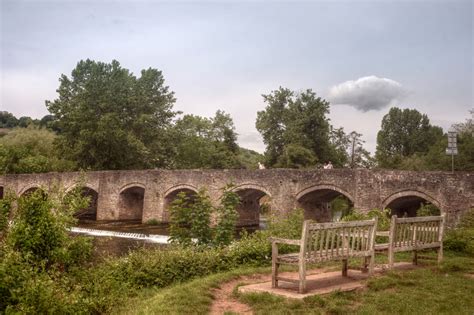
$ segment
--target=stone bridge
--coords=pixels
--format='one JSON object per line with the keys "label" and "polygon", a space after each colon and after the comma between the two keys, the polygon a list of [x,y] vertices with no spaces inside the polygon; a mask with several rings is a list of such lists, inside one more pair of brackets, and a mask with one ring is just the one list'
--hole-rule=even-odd
{"label": "stone bridge", "polygon": [[0,176],[0,197],[8,190],[20,195],[36,189],[42,189],[46,192],[54,186],[59,185],[68,190],[73,189],[82,177],[82,193],[91,197],[91,205],[84,214],[90,219],[103,220],[138,220],[145,222],[154,219],[164,222],[168,221],[168,208],[178,193],[183,192],[192,195],[201,188],[206,188],[213,203],[217,204],[223,188],[227,183],[233,183],[236,191],[241,198],[241,204],[238,209],[240,217],[239,225],[258,225],[261,202],[267,203],[273,211],[285,213],[299,207],[304,209],[306,218],[313,218],[321,222],[332,220],[331,211],[328,206],[329,202],[339,195],[343,195],[353,207],[362,211],[374,209],[391,208],[393,213],[415,215],[420,203],[432,204],[446,214],[448,223],[454,224],[463,212],[474,206],[474,172],[418,172],[358,169],[308,170],[268,169],[266,170],[160,170],[79,172],[11,175]]}

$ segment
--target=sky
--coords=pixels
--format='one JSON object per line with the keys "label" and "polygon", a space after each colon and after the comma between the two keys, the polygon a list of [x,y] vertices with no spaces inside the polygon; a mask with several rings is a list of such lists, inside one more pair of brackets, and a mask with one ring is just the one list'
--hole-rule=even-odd
{"label": "sky", "polygon": [[362,133],[368,150],[374,153],[382,118],[392,106],[415,109],[428,115],[432,123],[447,130],[453,123],[462,122],[470,117],[469,110],[474,107],[474,33],[473,29],[474,1],[307,1],[303,2],[249,1],[164,2],[160,1],[41,1],[1,0],[1,53],[0,110],[10,112],[17,116],[40,118],[48,113],[44,101],[56,99],[60,74],[70,75],[79,60],[87,58],[105,62],[116,60],[139,77],[140,70],[151,67],[163,71],[165,82],[176,95],[175,109],[191,114],[211,117],[219,108],[233,116],[240,146],[263,152],[265,147],[255,125],[257,113],[265,108],[262,96],[282,86],[297,91],[310,89],[331,103],[329,118],[335,127],[343,127],[346,132],[356,131]]}

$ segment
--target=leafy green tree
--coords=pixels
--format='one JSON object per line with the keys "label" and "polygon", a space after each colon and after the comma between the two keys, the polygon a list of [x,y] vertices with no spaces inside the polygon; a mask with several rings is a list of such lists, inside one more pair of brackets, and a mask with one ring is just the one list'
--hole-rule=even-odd
{"label": "leafy green tree", "polygon": [[83,258],[90,256],[91,242],[81,238],[70,238],[67,231],[76,221],[73,217],[73,212],[88,205],[89,200],[81,196],[80,192],[72,192],[66,195],[69,197],[65,200],[66,192],[58,188],[54,188],[48,193],[41,189],[36,190],[29,194],[24,195],[16,199],[16,206],[12,220],[12,224],[8,228],[5,242],[9,249],[19,252],[25,260],[33,265],[49,267],[55,264],[60,264],[63,268],[81,262]]}
{"label": "leafy green tree", "polygon": [[411,156],[417,153],[422,154],[427,153],[434,144],[443,136],[442,128],[431,125],[427,115],[421,113],[414,109],[400,109],[395,107],[390,109],[389,113],[383,117],[381,129],[377,135],[377,139],[376,158],[379,166],[383,168],[400,168],[403,159]]}
{"label": "leafy green tree", "polygon": [[25,128],[31,125],[37,125],[39,124],[38,120],[32,118],[28,116],[23,116],[18,119],[18,127]]}
{"label": "leafy green tree", "polygon": [[13,173],[38,173],[56,171],[69,171],[75,169],[75,163],[69,160],[64,159],[55,147],[54,142],[57,137],[53,132],[45,129],[41,129],[37,127],[31,126],[27,128],[16,128],[0,139],[0,173],[4,174]]}
{"label": "leafy green tree", "polygon": [[6,111],[0,111],[0,128],[12,128],[18,126],[18,119],[12,114]]}
{"label": "leafy green tree", "polygon": [[205,189],[200,189],[197,194],[193,196],[193,200],[191,208],[190,218],[189,222],[191,226],[190,229],[192,238],[196,239],[198,245],[206,245],[212,242],[212,232],[210,227],[211,223],[211,215],[213,208],[211,203],[210,198]]}
{"label": "leafy green tree", "polygon": [[351,168],[370,168],[374,166],[375,162],[368,151],[362,145],[366,142],[361,139],[362,134],[352,131],[348,136],[350,141],[349,146],[349,156],[350,162],[349,164]]}
{"label": "leafy green tree", "polygon": [[190,229],[190,222],[192,214],[192,205],[193,201],[189,195],[184,192],[180,192],[172,203],[170,209],[170,222],[169,226],[170,242],[173,244],[179,244],[187,246],[192,244],[192,237]]}
{"label": "leafy green tree", "polygon": [[296,144],[289,144],[284,147],[283,155],[280,155],[276,164],[275,165],[276,167],[287,168],[305,168],[313,165],[316,163],[317,159],[312,151],[300,145]]}
{"label": "leafy green tree", "polygon": [[232,191],[233,185],[228,185],[223,189],[223,193],[220,200],[220,206],[216,209],[217,215],[217,223],[215,228],[215,232],[214,243],[219,246],[225,245],[229,245],[234,238],[235,232],[235,228],[239,215],[236,209],[241,202],[240,198],[237,193]]}
{"label": "leafy green tree", "polygon": [[[281,87],[267,95],[263,95],[264,101],[267,105],[265,110],[257,112],[256,128],[262,134],[263,140],[266,145],[265,158],[265,164],[270,167],[309,167],[317,161],[322,162],[332,160],[336,166],[342,166],[344,161],[338,154],[338,143],[340,134],[333,130],[326,116],[329,112],[329,103],[315,94],[312,90],[296,93],[288,89]],[[304,157],[304,165],[292,163],[290,158],[280,158],[286,154],[297,151],[297,156]],[[285,161],[291,163],[285,165]],[[301,147],[308,151],[303,151]],[[288,148],[289,144],[293,146]]]}
{"label": "leafy green tree", "polygon": [[175,163],[174,168],[215,168],[219,169],[226,168],[239,168],[243,166],[239,159],[239,148],[236,142],[237,136],[232,119],[229,115],[221,111],[217,111],[214,117],[208,118],[192,115],[185,115],[176,122],[174,130],[174,135],[176,151],[174,158]]}
{"label": "leafy green tree", "polygon": [[246,149],[241,147],[239,148],[238,157],[239,162],[244,168],[249,169],[257,169],[258,167],[258,163],[263,161],[264,158],[263,155],[255,151],[248,149]]}
{"label": "leafy green tree", "polygon": [[164,83],[162,72],[151,68],[141,71],[141,76],[137,77],[114,60],[110,64],[88,60],[80,61],[72,72],[71,77],[61,76],[58,90],[59,98],[53,101],[47,101],[46,106],[56,120],[55,127],[61,131],[58,146],[66,157],[76,161],[80,167],[87,169],[128,169],[162,167],[169,165],[169,148],[172,144],[168,130],[176,113],[171,110],[175,101],[174,95]]}

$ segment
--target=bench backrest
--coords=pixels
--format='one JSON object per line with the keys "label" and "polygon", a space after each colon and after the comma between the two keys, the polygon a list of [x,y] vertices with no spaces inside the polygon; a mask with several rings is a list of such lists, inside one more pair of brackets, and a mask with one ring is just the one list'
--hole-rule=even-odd
{"label": "bench backrest", "polygon": [[440,216],[419,217],[407,218],[398,218],[395,214],[393,217],[392,215],[389,236],[389,243],[393,250],[400,251],[405,251],[428,248],[435,248],[440,246],[442,242],[444,225],[444,215]]}
{"label": "bench backrest", "polygon": [[316,223],[310,220],[304,222],[302,234],[300,254],[301,257],[314,257],[339,258],[358,256],[369,254],[374,251],[375,234],[377,226],[377,219],[372,220],[330,223]]}

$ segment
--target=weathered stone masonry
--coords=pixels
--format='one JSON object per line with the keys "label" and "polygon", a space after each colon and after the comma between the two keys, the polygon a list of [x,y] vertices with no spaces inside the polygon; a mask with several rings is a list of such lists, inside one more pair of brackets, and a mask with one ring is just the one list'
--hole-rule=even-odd
{"label": "weathered stone masonry", "polygon": [[0,192],[12,191],[19,195],[34,188],[50,189],[54,185],[61,185],[67,190],[72,189],[79,178],[84,177],[84,185],[88,190],[96,193],[97,202],[96,213],[96,220],[123,220],[132,219],[144,222],[153,219],[164,221],[168,220],[167,208],[178,192],[192,193],[203,187],[207,189],[213,203],[218,203],[222,187],[231,182],[235,185],[235,191],[242,197],[242,204],[239,208],[240,218],[240,225],[258,224],[259,199],[263,196],[268,196],[272,209],[284,213],[298,207],[305,209],[305,217],[326,221],[330,219],[323,205],[339,194],[346,196],[357,209],[364,211],[376,208],[404,208],[422,200],[433,204],[447,215],[448,223],[454,224],[463,212],[474,206],[474,172],[422,172],[338,169],[328,170],[307,170],[269,169],[267,170],[151,170],[129,171],[105,171],[81,173],[72,172],[66,173],[29,174],[0,176]]}

